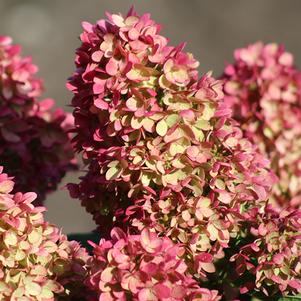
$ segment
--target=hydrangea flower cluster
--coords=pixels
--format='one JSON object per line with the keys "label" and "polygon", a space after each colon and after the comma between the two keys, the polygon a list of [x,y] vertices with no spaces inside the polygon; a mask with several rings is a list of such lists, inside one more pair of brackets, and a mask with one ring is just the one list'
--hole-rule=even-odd
{"label": "hydrangea flower cluster", "polygon": [[237,49],[234,54],[235,62],[225,67],[223,78],[225,82],[225,103],[233,109],[233,115],[241,124],[242,129],[252,142],[259,146],[260,150],[271,160],[273,169],[279,178],[279,183],[273,187],[272,200],[282,206],[291,205],[297,207],[301,204],[301,130],[301,72],[294,67],[293,56],[281,46],[274,44],[265,45],[259,42],[245,48]]}
{"label": "hydrangea flower cluster", "polygon": [[249,280],[244,283],[240,289],[243,294],[254,290],[262,292],[267,296],[272,296],[280,292],[284,294],[296,294],[301,293],[301,239],[300,235],[301,223],[301,211],[297,210],[290,212],[285,210],[278,212],[268,204],[262,214],[258,209],[250,210],[247,228],[248,236],[242,241],[250,243],[240,245],[239,253],[233,255],[230,261],[235,262],[236,268],[237,278]]}
{"label": "hydrangea flower cluster", "polygon": [[[72,104],[76,107],[74,114],[77,134],[75,140],[78,150],[84,152],[84,157],[92,161],[89,167],[89,172],[78,187],[72,185],[73,195],[80,195],[84,205],[90,203],[88,210],[94,211],[94,218],[99,222],[102,218],[98,203],[107,203],[102,201],[102,195],[97,188],[93,189],[97,195],[86,194],[85,183],[93,181],[96,187],[101,183],[105,190],[110,191],[115,201],[112,209],[121,207],[121,198],[113,196],[124,191],[126,196],[131,189],[131,194],[137,194],[156,172],[156,166],[141,175],[141,167],[146,164],[140,159],[144,151],[150,152],[146,149],[146,143],[154,133],[158,137],[157,130],[163,136],[165,131],[177,123],[175,114],[169,118],[167,126],[165,113],[156,100],[157,93],[161,93],[162,87],[156,92],[159,77],[162,86],[169,86],[170,92],[180,90],[196,76],[195,68],[198,64],[192,56],[181,52],[182,45],[176,48],[167,46],[167,40],[159,34],[159,26],[146,15],[140,18],[131,11],[126,19],[116,15],[109,16],[110,22],[102,20],[93,26],[84,21],[83,25],[85,30],[81,36],[82,46],[78,49],[76,58],[77,70],[68,84],[69,89],[75,93]],[[162,172],[173,167],[164,167],[164,161],[173,159],[174,155],[169,158],[163,159],[158,164]],[[165,67],[165,71],[161,70],[167,58],[171,58]],[[96,195],[101,197],[94,201],[90,202],[90,197],[95,199]],[[101,211],[111,213],[108,207]],[[153,164],[151,158],[146,163]]]}
{"label": "hydrangea flower cluster", "polygon": [[[273,181],[273,177],[267,169],[268,163],[243,136],[234,121],[228,118],[229,110],[223,108],[221,83],[213,79],[209,73],[199,80],[196,68],[198,63],[191,54],[183,52],[183,45],[172,47],[167,45],[167,40],[158,33],[160,28],[147,14],[140,17],[132,9],[124,19],[121,15],[108,15],[108,20],[100,20],[94,25],[83,22],[84,31],[81,35],[82,45],[77,50],[76,63],[77,69],[67,85],[74,94],[73,100],[75,123],[75,143],[78,151],[82,152],[88,167],[88,172],[79,185],[69,185],[72,195],[80,198],[89,211],[93,213],[96,221],[100,221],[105,214],[118,215],[121,208],[126,207],[131,200],[163,194],[168,195],[170,191],[175,194],[183,194],[185,198],[209,196],[216,204],[220,202],[226,207],[248,202],[264,200]],[[108,203],[104,190],[110,194]]]}
{"label": "hydrangea flower cluster", "polygon": [[38,70],[37,66],[33,64],[30,57],[26,57],[24,58],[20,56],[21,48],[19,45],[13,45],[11,37],[4,36],[0,36],[0,66],[1,74],[0,78],[1,80],[1,115],[6,114],[23,114],[30,110],[35,98],[40,96],[43,89],[41,80],[35,77],[35,74]]}
{"label": "hydrangea flower cluster", "polygon": [[57,185],[68,170],[75,168],[74,154],[71,147],[69,134],[67,132],[73,123],[71,114],[66,113],[61,109],[52,110],[54,102],[49,99],[39,102],[37,99],[41,96],[42,90],[42,85],[41,80],[36,78],[37,67],[31,63],[31,59],[20,57],[20,45],[13,45],[10,37],[0,36],[0,165],[3,165],[10,174],[14,175],[16,183],[16,191],[21,190],[30,190],[38,193],[38,202],[42,202],[45,198],[45,194],[56,189]]}
{"label": "hydrangea flower cluster", "polygon": [[0,299],[4,301],[12,300],[19,301],[23,300],[34,301],[48,301],[69,298],[71,294],[76,292],[75,288],[80,288],[86,273],[86,263],[89,257],[86,251],[75,241],[68,241],[66,236],[62,235],[58,228],[44,221],[43,216],[44,207],[36,207],[31,204],[36,199],[36,194],[32,192],[24,193],[19,192],[13,193],[14,183],[13,179],[3,172],[3,168],[0,167],[0,256]]}
{"label": "hydrangea flower cluster", "polygon": [[187,272],[188,268],[184,261],[180,259],[184,249],[179,245],[175,245],[172,241],[167,238],[159,238],[156,234],[145,228],[140,235],[127,235],[119,228],[114,228],[111,233],[111,240],[106,240],[102,239],[99,244],[94,246],[94,255],[92,260],[90,274],[87,280],[89,287],[96,292],[98,301],[118,300],[123,301],[129,300],[138,301],[161,300],[180,301],[184,300],[215,301],[220,300],[217,291],[211,291],[205,288],[200,288],[197,282]]}

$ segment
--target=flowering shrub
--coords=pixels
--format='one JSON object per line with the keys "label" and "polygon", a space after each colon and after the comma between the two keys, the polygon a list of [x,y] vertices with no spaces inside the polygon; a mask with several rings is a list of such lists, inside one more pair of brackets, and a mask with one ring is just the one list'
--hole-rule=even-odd
{"label": "flowering shrub", "polygon": [[0,299],[4,301],[12,300],[19,301],[24,300],[33,301],[37,300],[42,301],[58,300],[59,295],[61,299],[66,298],[76,292],[75,288],[79,287],[85,276],[86,270],[85,266],[88,259],[88,253],[76,242],[67,240],[66,236],[62,235],[59,229],[52,225],[44,221],[43,216],[44,207],[34,207],[32,203],[36,197],[36,194],[32,192],[24,193],[19,192],[13,193],[14,183],[13,179],[3,172],[2,166],[0,169],[0,282]]}
{"label": "flowering shrub", "polygon": [[200,288],[198,284],[187,272],[187,267],[184,261],[180,259],[184,249],[179,245],[175,245],[172,241],[167,238],[160,238],[148,229],[144,229],[140,235],[128,235],[118,228],[114,228],[111,233],[112,240],[101,240],[99,245],[94,245],[94,255],[92,259],[90,274],[87,280],[88,285],[96,292],[99,301],[112,300],[118,300],[122,301],[131,300],[147,301],[152,300],[168,300],[172,301],[181,300],[190,300],[209,301],[220,300],[217,291],[211,291],[205,288]]}
{"label": "flowering shrub", "polygon": [[0,165],[4,165],[8,172],[14,175],[16,183],[16,191],[23,190],[31,190],[38,193],[38,202],[42,202],[45,198],[45,194],[56,189],[57,185],[60,181],[67,171],[75,167],[74,156],[69,140],[67,132],[73,123],[72,116],[61,109],[52,110],[53,101],[49,99],[39,102],[36,99],[41,96],[42,90],[42,82],[34,76],[37,71],[37,67],[31,63],[31,58],[24,58],[20,56],[20,46],[14,45],[9,37],[0,36]]}
{"label": "flowering shrub", "polygon": [[[246,300],[255,297],[263,300],[301,293],[301,210],[292,208],[300,204],[299,181],[299,83],[299,72],[293,66],[293,57],[280,46],[257,44],[235,51],[236,62],[226,67],[222,81],[214,79],[210,73],[200,76],[197,71],[198,63],[190,53],[184,52],[184,43],[174,48],[160,33],[160,27],[147,14],[139,16],[132,8],[126,16],[111,14],[94,24],[83,22],[84,31],[81,35],[81,45],[76,52],[76,70],[66,85],[74,94],[72,101],[73,117],[60,109],[53,110],[53,100],[37,101],[42,92],[42,82],[34,77],[37,69],[29,59],[20,57],[20,47],[13,45],[10,38],[0,36],[0,161],[15,178],[11,178],[0,169],[0,299],[17,301],[86,300],[189,301]],[[71,197],[78,198],[97,223],[101,239],[99,244],[89,242],[93,249],[92,257],[76,241],[68,241],[58,228],[44,221],[43,215],[44,207],[34,207],[33,202],[37,196],[34,192],[20,193],[29,189],[39,193],[40,203],[48,192],[54,190],[66,171],[75,166],[71,144],[82,155],[86,170],[79,183],[68,185]],[[272,173],[267,155],[279,179]]]}
{"label": "flowering shrub", "polygon": [[234,64],[230,64],[225,68],[223,78],[226,82],[225,87],[225,101],[233,110],[233,116],[240,121],[242,129],[252,142],[259,146],[260,150],[269,157],[272,163],[272,168],[279,178],[279,183],[273,187],[272,199],[282,206],[301,206],[301,184],[300,180],[301,164],[301,94],[301,73],[294,68],[292,55],[281,46],[274,44],[268,44],[256,43],[245,48],[237,49],[234,54],[235,58]]}

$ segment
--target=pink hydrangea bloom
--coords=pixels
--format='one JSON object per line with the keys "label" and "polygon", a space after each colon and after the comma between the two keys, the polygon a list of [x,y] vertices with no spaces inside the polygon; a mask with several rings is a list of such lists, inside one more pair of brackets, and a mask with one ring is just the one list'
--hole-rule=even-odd
{"label": "pink hydrangea bloom", "polygon": [[[209,252],[217,259],[223,257],[223,249],[229,247],[230,238],[235,238],[241,230],[241,224],[245,219],[244,213],[251,208],[264,205],[268,196],[268,192],[274,179],[272,174],[268,172],[268,162],[257,152],[255,147],[243,137],[241,132],[232,119],[219,117],[218,102],[203,100],[213,107],[211,119],[205,121],[208,127],[202,131],[204,141],[199,142],[192,137],[183,142],[183,136],[175,141],[182,151],[171,161],[180,160],[178,171],[176,170],[182,179],[174,178],[179,183],[171,183],[171,185],[160,183],[152,189],[146,187],[143,196],[135,201],[135,204],[127,208],[126,213],[128,223],[140,230],[147,226],[154,227],[158,233],[169,236],[174,240],[186,244],[189,251],[188,254],[199,274],[203,271],[214,272],[214,267],[205,265],[199,260],[201,252]],[[164,147],[171,148],[172,144],[167,143]],[[204,121],[202,114],[198,121]]]}
{"label": "pink hydrangea bloom", "polygon": [[301,211],[299,210],[289,212],[285,210],[278,212],[269,205],[265,209],[263,213],[258,210],[254,210],[250,211],[246,231],[247,235],[240,246],[239,253],[232,256],[231,261],[235,262],[237,277],[242,284],[242,279],[248,279],[248,282],[244,283],[240,288],[241,293],[247,293],[257,291],[262,292],[264,296],[272,296],[280,293],[284,295],[292,295],[301,293],[301,238],[300,234],[301,224]]}
{"label": "pink hydrangea bloom", "polygon": [[36,199],[36,194],[32,192],[24,193],[19,192],[13,193],[14,185],[14,180],[3,172],[3,168],[0,167],[0,272],[0,299],[4,301],[14,300],[17,301],[25,300],[32,301],[50,301],[58,300],[59,295],[61,299],[70,298],[70,290],[76,295],[86,274],[86,263],[89,257],[86,251],[75,241],[68,241],[58,228],[44,221],[43,216],[44,207],[33,207],[32,202]]}
{"label": "pink hydrangea bloom", "polygon": [[147,301],[154,300],[152,301],[167,300],[174,301],[190,300],[209,301],[220,300],[217,291],[211,291],[205,288],[200,288],[195,280],[187,273],[188,267],[181,258],[183,251],[183,247],[175,244],[167,238],[161,238],[148,229],[144,229],[140,235],[128,235],[118,228],[114,228],[111,233],[112,240],[101,240],[99,245],[94,245],[94,255],[92,259],[90,274],[87,280],[87,285],[96,293],[98,301],[111,301],[115,300],[124,301],[128,300]]}
{"label": "pink hydrangea bloom", "polygon": [[301,170],[301,72],[294,67],[293,56],[280,45],[256,43],[245,48],[237,49],[234,54],[235,62],[225,67],[223,78],[225,82],[225,101],[233,110],[233,116],[242,123],[242,128],[246,136],[248,136],[272,162],[272,168],[279,178],[279,183],[273,187],[273,194],[271,199],[282,206],[301,206],[301,182],[300,178]]}
{"label": "pink hydrangea bloom", "polygon": [[16,186],[16,190],[26,190],[28,189],[37,193],[39,203],[45,199],[45,194],[56,189],[57,185],[60,181],[67,171],[75,167],[74,156],[67,132],[73,123],[72,116],[61,109],[52,110],[53,100],[47,99],[38,103],[37,98],[41,96],[42,88],[41,80],[36,78],[37,67],[31,63],[31,59],[20,57],[20,45],[13,45],[11,39],[7,37],[0,36],[0,122],[1,126],[0,133],[0,165],[3,165],[9,173],[15,176]]}
{"label": "pink hydrangea bloom", "polygon": [[[191,197],[209,197],[216,206],[220,201],[227,210],[233,210],[243,203],[264,200],[273,180],[268,168],[268,162],[257,153],[254,148],[246,139],[242,139],[242,134],[234,122],[228,118],[229,111],[225,110],[221,103],[222,98],[221,83],[213,79],[209,73],[198,80],[197,69],[198,63],[191,54],[183,52],[183,44],[176,47],[168,46],[167,41],[159,32],[160,27],[146,14],[140,17],[131,9],[126,17],[119,15],[108,15],[108,20],[100,20],[94,25],[83,22],[84,31],[81,35],[82,45],[77,49],[76,64],[77,69],[66,86],[74,93],[73,101],[75,122],[75,143],[78,151],[82,152],[88,168],[88,173],[78,185],[69,185],[72,195],[80,198],[82,202],[94,216],[95,221],[100,221],[105,214],[115,216],[133,200],[156,195],[155,201],[159,200],[159,195],[169,191]],[[110,195],[108,199],[104,191],[108,191]]]}
{"label": "pink hydrangea bloom", "polygon": [[16,115],[17,114],[21,115],[25,113],[29,110],[36,97],[40,97],[43,89],[41,80],[35,77],[35,74],[38,70],[37,66],[32,64],[30,57],[22,57],[20,54],[22,48],[18,45],[13,45],[11,37],[4,36],[0,36],[0,76],[1,88],[0,92],[1,98],[1,109],[0,116],[8,114]]}

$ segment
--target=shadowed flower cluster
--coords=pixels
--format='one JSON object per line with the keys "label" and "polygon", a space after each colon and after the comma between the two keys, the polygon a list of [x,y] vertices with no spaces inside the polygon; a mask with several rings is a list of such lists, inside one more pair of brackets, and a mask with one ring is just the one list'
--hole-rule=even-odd
{"label": "shadowed flower cluster", "polygon": [[280,292],[284,294],[296,294],[301,293],[301,239],[300,235],[301,223],[301,210],[296,210],[291,212],[285,211],[276,212],[269,204],[261,214],[258,209],[250,211],[248,224],[246,228],[248,235],[243,241],[249,241],[250,243],[240,245],[239,253],[233,256],[230,260],[235,262],[237,275],[240,279],[249,279],[241,287],[241,292],[246,293],[254,290],[263,292],[265,296],[272,296]]}
{"label": "shadowed flower cluster", "polygon": [[56,189],[57,185],[68,170],[75,168],[74,156],[67,132],[73,123],[72,116],[61,109],[52,110],[54,102],[48,98],[40,102],[36,99],[41,96],[42,90],[42,82],[34,76],[37,71],[37,67],[31,63],[31,58],[24,58],[20,56],[20,46],[13,45],[10,37],[0,36],[0,164],[3,165],[10,174],[14,175],[16,183],[16,190],[29,190],[38,193],[38,202],[42,202],[45,198],[45,194]]}
{"label": "shadowed flower cluster", "polygon": [[23,300],[34,301],[48,301],[69,298],[70,291],[76,295],[77,289],[80,288],[86,273],[86,263],[89,257],[87,253],[77,242],[73,241],[69,242],[65,236],[61,234],[60,230],[54,226],[44,221],[43,216],[44,207],[33,207],[32,202],[36,199],[36,194],[32,192],[24,193],[19,192],[13,193],[14,183],[13,179],[3,172],[2,166],[0,168],[0,257],[0,299],[4,301],[13,300],[19,301]]}
{"label": "shadowed flower cluster", "polygon": [[144,229],[140,235],[128,235],[118,228],[114,228],[111,233],[112,240],[101,240],[99,244],[94,246],[94,255],[92,259],[90,274],[87,283],[96,293],[99,301],[119,300],[121,301],[132,300],[147,301],[151,300],[155,301],[160,300],[180,301],[185,300],[212,301],[220,300],[217,291],[211,291],[205,288],[200,288],[198,284],[187,272],[187,267],[184,261],[180,259],[183,252],[182,246],[173,244],[168,238],[160,238],[148,229]]}
{"label": "shadowed flower cluster", "polygon": [[225,67],[223,78],[225,82],[225,103],[233,109],[233,117],[239,121],[244,132],[272,162],[272,168],[279,178],[279,183],[273,187],[272,199],[282,206],[301,206],[301,182],[300,178],[301,170],[301,74],[293,65],[293,56],[281,46],[274,44],[265,45],[259,42],[246,48],[238,49],[234,52],[235,62]]}

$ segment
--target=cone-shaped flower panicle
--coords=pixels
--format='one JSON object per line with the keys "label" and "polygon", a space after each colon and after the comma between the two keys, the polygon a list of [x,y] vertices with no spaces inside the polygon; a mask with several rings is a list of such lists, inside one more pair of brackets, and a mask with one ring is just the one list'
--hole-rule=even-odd
{"label": "cone-shaped flower panicle", "polygon": [[37,201],[41,202],[45,198],[45,194],[56,189],[57,185],[68,170],[75,167],[74,156],[67,131],[68,131],[73,122],[72,116],[61,109],[52,110],[53,100],[47,99],[43,101],[37,101],[37,97],[41,97],[42,87],[41,80],[36,78],[37,67],[31,63],[31,58],[24,58],[20,56],[20,46],[14,45],[9,37],[0,36],[0,165],[3,165],[9,173],[15,177],[16,185],[16,191],[21,190],[30,190],[35,192],[39,195]]}
{"label": "cone-shaped flower panicle", "polygon": [[[88,167],[88,173],[78,185],[73,184],[69,186],[73,196],[78,197],[93,215],[96,221],[100,221],[104,215],[119,216],[121,210],[138,199],[143,218],[138,218],[143,225],[151,222],[164,229],[165,233],[171,235],[176,228],[186,227],[179,217],[180,212],[172,219],[177,207],[183,205],[193,207],[204,198],[208,198],[208,210],[213,210],[216,214],[212,221],[226,215],[236,215],[252,204],[266,199],[268,191],[274,179],[268,168],[268,163],[243,136],[235,122],[227,117],[231,112],[223,107],[221,82],[217,81],[207,74],[198,79],[197,69],[198,63],[191,54],[183,52],[183,45],[176,47],[168,46],[167,41],[159,32],[160,27],[146,14],[140,17],[132,10],[125,16],[108,14],[108,20],[100,20],[95,24],[83,23],[84,31],[81,35],[82,45],[76,50],[76,70],[66,86],[74,93],[73,101],[75,122],[75,143],[78,151],[82,152]],[[183,218],[190,223],[205,224],[209,214],[195,216],[194,209]],[[226,242],[229,230],[224,230],[232,227],[232,222],[217,224],[223,229]],[[160,200],[173,203],[170,208],[163,209],[164,205],[158,205]],[[196,226],[196,232],[204,232],[202,226]],[[192,239],[189,226],[188,242]],[[212,242],[218,239],[212,234]],[[198,233],[193,238],[198,240]],[[185,201],[191,199],[190,205]]]}
{"label": "cone-shaped flower panicle", "polygon": [[217,291],[200,288],[197,282],[187,273],[188,267],[181,258],[183,251],[183,247],[175,244],[167,238],[160,238],[148,229],[144,229],[140,235],[127,235],[119,228],[114,228],[111,233],[111,240],[101,240],[99,245],[94,245],[94,256],[90,259],[92,260],[90,274],[86,282],[89,287],[94,291],[97,296],[94,300],[106,301],[111,300],[125,301],[128,300],[147,301],[152,300],[156,301],[163,300],[177,301],[187,300],[210,301],[220,300]]}
{"label": "cone-shaped flower panicle", "polygon": [[243,131],[260,149],[272,162],[272,168],[279,178],[279,184],[274,186],[272,200],[282,206],[290,205],[299,207],[301,203],[301,180],[300,176],[301,166],[301,72],[294,67],[293,56],[282,47],[276,44],[263,44],[259,42],[245,48],[237,49],[234,54],[235,62],[226,66],[223,76],[225,83],[224,89],[225,93],[225,102],[232,108],[234,118],[241,122]]}
{"label": "cone-shaped flower panicle", "polygon": [[68,241],[58,228],[44,221],[43,216],[44,207],[34,207],[32,203],[36,197],[36,194],[32,192],[24,193],[19,192],[13,193],[14,185],[14,180],[3,172],[3,168],[0,166],[0,263],[0,299],[4,301],[12,300],[17,301],[25,300],[32,301],[50,301],[67,299],[72,297],[71,291],[76,294],[78,288],[80,288],[86,273],[86,263],[89,257],[86,251],[75,241]]}

